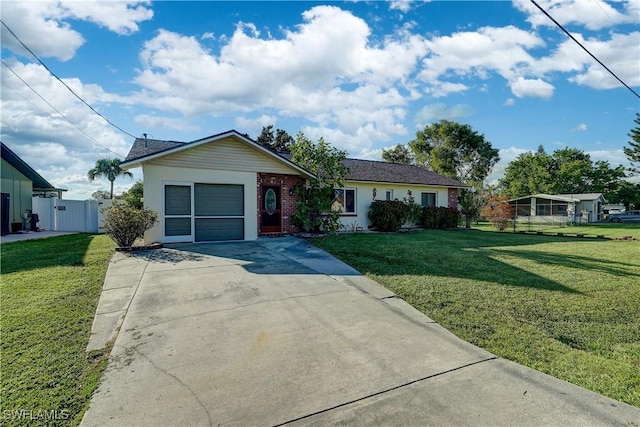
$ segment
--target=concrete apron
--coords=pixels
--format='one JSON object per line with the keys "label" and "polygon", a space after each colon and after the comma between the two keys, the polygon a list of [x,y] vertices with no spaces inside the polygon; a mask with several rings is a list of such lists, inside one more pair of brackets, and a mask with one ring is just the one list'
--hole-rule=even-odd
{"label": "concrete apron", "polygon": [[502,359],[461,340],[371,280],[307,242],[289,237],[251,242],[179,245],[159,250],[116,255],[110,264],[95,321],[91,348],[97,349],[117,335],[108,366],[82,422],[82,426],[235,425],[241,426],[293,424],[330,425],[535,425],[639,425],[640,410]]}

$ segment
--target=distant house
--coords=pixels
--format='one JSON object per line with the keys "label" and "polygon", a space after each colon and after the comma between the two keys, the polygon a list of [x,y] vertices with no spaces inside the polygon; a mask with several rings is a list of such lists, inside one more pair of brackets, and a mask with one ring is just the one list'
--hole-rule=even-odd
{"label": "distant house", "polygon": [[[297,232],[290,220],[296,206],[294,186],[303,185],[314,175],[289,160],[287,156],[272,152],[236,131],[232,130],[191,142],[136,139],[127,157],[120,165],[125,169],[142,167],[144,179],[144,203],[146,208],[156,211],[159,215],[160,224],[145,234],[145,242],[190,242],[236,240],[253,240],[260,236]],[[458,207],[458,189],[465,187],[462,183],[415,166],[353,159],[346,159],[345,164],[350,170],[344,187],[334,189],[334,207],[341,211],[341,223],[346,227],[367,229],[370,224],[367,214],[372,200],[403,200],[410,190],[416,202],[425,205]]]}
{"label": "distant house", "polygon": [[2,236],[23,229],[27,214],[31,214],[32,206],[32,196],[37,195],[56,194],[59,198],[64,190],[56,188],[45,179],[4,144],[0,141],[1,149],[1,204],[0,219]]}
{"label": "distant house", "polygon": [[559,194],[555,195],[543,194],[535,194],[512,199],[507,202],[514,208],[515,214],[518,219],[527,219],[535,221],[562,223],[560,222],[581,223],[596,222],[602,219],[603,211],[603,206],[606,201],[602,193],[585,193],[581,194]]}

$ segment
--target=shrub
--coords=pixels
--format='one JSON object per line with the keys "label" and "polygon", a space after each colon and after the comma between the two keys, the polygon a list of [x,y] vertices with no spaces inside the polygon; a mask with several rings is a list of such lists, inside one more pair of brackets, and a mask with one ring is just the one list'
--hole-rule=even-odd
{"label": "shrub", "polygon": [[373,227],[381,231],[393,232],[398,230],[407,220],[409,216],[409,205],[399,200],[395,200],[393,201],[373,201],[368,212],[368,216],[372,223]]}
{"label": "shrub", "polygon": [[115,203],[111,207],[102,210],[105,215],[103,223],[104,232],[121,247],[131,247],[137,238],[143,237],[145,231],[157,224],[157,213],[147,209],[135,209],[127,205]]}
{"label": "shrub", "polygon": [[404,203],[407,204],[408,212],[406,221],[409,228],[411,229],[417,225],[420,221],[421,216],[422,212],[422,206],[415,202],[415,199],[412,194],[411,190],[408,190],[408,197],[404,199]]}
{"label": "shrub", "polygon": [[500,231],[505,230],[510,221],[512,221],[514,217],[514,211],[512,206],[507,201],[509,197],[504,196],[500,197],[494,197],[489,199],[487,205],[481,209],[481,215],[486,218]]}
{"label": "shrub", "polygon": [[423,227],[429,229],[440,229],[457,228],[461,216],[459,211],[455,208],[428,206],[422,208],[420,222]]}

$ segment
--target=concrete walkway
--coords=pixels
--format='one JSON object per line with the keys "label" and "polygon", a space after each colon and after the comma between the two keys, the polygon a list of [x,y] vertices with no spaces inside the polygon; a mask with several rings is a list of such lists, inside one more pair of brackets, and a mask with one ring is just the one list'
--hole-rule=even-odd
{"label": "concrete walkway", "polygon": [[321,250],[293,237],[234,243],[180,245],[152,251],[115,254],[110,265],[97,312],[90,349],[99,349],[115,337],[115,344],[102,381],[83,420],[82,426],[139,426],[228,425],[243,426],[290,425],[507,426],[616,426],[639,426],[640,410],[502,359],[461,340],[383,288]]}
{"label": "concrete walkway", "polygon": [[77,232],[48,231],[42,231],[38,232],[30,231],[26,231],[18,233],[5,235],[0,237],[0,243],[9,243],[19,241],[29,240],[40,239],[59,236],[73,234],[77,234]]}

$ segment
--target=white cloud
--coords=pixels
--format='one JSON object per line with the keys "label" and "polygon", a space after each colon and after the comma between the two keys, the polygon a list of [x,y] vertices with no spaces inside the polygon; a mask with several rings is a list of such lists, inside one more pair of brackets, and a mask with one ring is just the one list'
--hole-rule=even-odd
{"label": "white cloud", "polygon": [[[402,124],[409,101],[420,97],[410,76],[415,72],[418,59],[424,55],[427,46],[421,37],[409,34],[406,27],[387,37],[378,45],[372,47],[370,39],[371,31],[365,21],[334,6],[317,6],[303,13],[303,22],[293,30],[285,30],[283,38],[260,38],[258,29],[250,23],[241,23],[217,55],[206,48],[195,38],[163,30],[145,44],[140,56],[143,66],[134,81],[144,89],[136,101],[161,110],[181,113],[188,117],[207,115],[225,115],[244,116],[250,111],[306,120],[310,129],[327,129],[332,122],[341,138],[335,141],[355,153],[370,146],[373,141],[388,140],[393,135],[401,135],[407,132]],[[448,90],[461,90],[457,85]]]}
{"label": "white cloud", "polygon": [[504,105],[505,106],[510,107],[515,105],[515,100],[513,98],[509,98],[505,100]]}
{"label": "white cloud", "polygon": [[[54,57],[64,61],[71,59],[85,40],[79,32],[71,28],[70,19],[76,19],[93,22],[121,35],[131,34],[139,30],[137,23],[152,18],[153,12],[144,5],[150,5],[150,1],[41,1],[26,0],[22,1],[2,1],[2,19],[21,40],[25,44],[40,57]],[[30,56],[27,52],[3,25],[1,33],[3,46],[21,55]]]}
{"label": "white cloud", "polygon": [[515,81],[511,82],[510,86],[513,94],[520,98],[528,96],[537,97],[548,99],[553,95],[554,90],[554,86],[540,79],[526,79],[522,77],[518,77]]}
{"label": "white cloud", "polygon": [[239,127],[237,128],[252,134],[259,135],[264,127],[271,125],[273,125],[275,130],[278,119],[278,116],[264,114],[254,119],[250,119],[243,116],[240,116],[235,119],[235,124]]}
{"label": "white cloud", "polygon": [[587,130],[588,128],[588,127],[585,123],[581,123],[573,129],[571,130],[576,131],[580,131],[582,132]]}
{"label": "white cloud", "polygon": [[[126,139],[76,98],[42,67],[34,64],[25,64],[15,61],[8,61],[9,66],[37,92],[46,95],[46,100],[72,122],[75,126],[55,111],[3,66],[2,75],[3,90],[0,105],[2,112],[0,118],[1,140],[47,180],[58,187],[71,189],[64,198],[83,197],[96,184],[90,184],[86,179],[86,174],[98,158],[126,156],[130,147],[130,140]],[[97,108],[105,102],[120,99],[116,96],[106,93],[98,85],[85,85],[77,79],[64,80],[78,93]],[[77,178],[84,177],[84,181]]]}
{"label": "white cloud", "polygon": [[414,119],[417,128],[421,129],[426,125],[443,119],[448,120],[455,120],[472,116],[476,113],[472,106],[465,104],[460,104],[448,106],[444,103],[437,103],[424,106],[416,115]]}
{"label": "white cloud", "polygon": [[389,1],[389,9],[392,10],[399,10],[404,13],[408,12],[411,8],[411,1],[409,0],[393,0]]}
{"label": "white cloud", "polygon": [[536,34],[519,29],[513,26],[506,27],[483,27],[474,32],[458,32],[448,36],[433,37],[427,44],[429,51],[429,55],[423,62],[424,68],[420,76],[425,82],[436,80],[450,71],[461,77],[478,77],[482,79],[488,78],[490,72],[496,72],[507,79],[512,78],[523,64],[533,63],[533,58],[526,50],[543,46],[544,42]]}
{"label": "white cloud", "polygon": [[145,114],[139,114],[134,119],[134,121],[148,128],[172,129],[176,130],[193,131],[199,131],[199,127],[191,124],[186,120],[182,118],[176,118],[153,115]]}
{"label": "white cloud", "polygon": [[[581,25],[591,30],[598,30],[624,23],[638,22],[638,0],[628,0],[623,11],[614,7],[614,2],[610,3],[600,0],[538,0],[537,3],[550,15],[562,25],[576,24]],[[527,19],[534,27],[543,26],[553,26],[557,25],[529,0],[513,0],[514,6],[529,15]]]}
{"label": "white cloud", "polygon": [[[550,55],[540,58],[531,64],[530,71],[536,74],[542,74],[557,71],[574,73],[568,81],[598,89],[608,89],[622,87],[621,83],[610,74],[603,66],[598,63],[572,40],[568,39],[561,43]],[[638,46],[640,46],[640,32],[636,31],[628,34],[613,34],[609,40],[601,40],[593,38],[585,39],[579,34],[572,34],[576,39],[620,78],[631,86],[640,86],[640,62],[638,58]]]}

